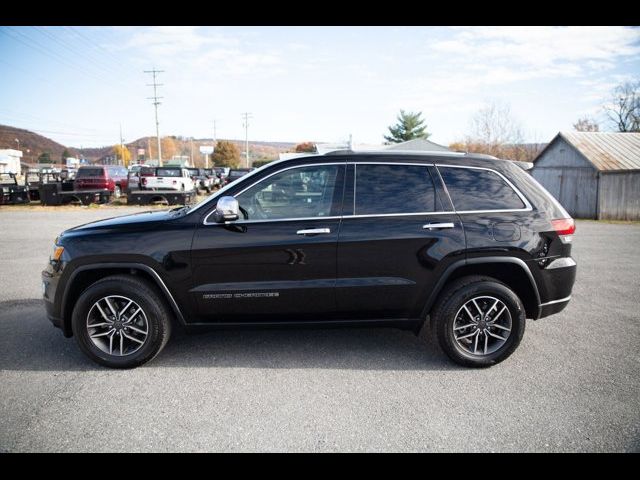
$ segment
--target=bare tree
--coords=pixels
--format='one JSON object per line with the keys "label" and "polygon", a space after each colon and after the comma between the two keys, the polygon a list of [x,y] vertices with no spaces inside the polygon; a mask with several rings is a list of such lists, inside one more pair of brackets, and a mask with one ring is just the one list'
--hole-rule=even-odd
{"label": "bare tree", "polygon": [[491,102],[476,112],[471,121],[471,135],[466,136],[465,140],[452,143],[449,147],[454,150],[461,150],[469,152],[490,154],[500,158],[507,158],[522,161],[532,161],[540,149],[540,144],[523,144],[524,136],[522,126],[514,117],[508,104],[499,102]]}
{"label": "bare tree", "polygon": [[627,82],[618,86],[613,90],[610,103],[605,105],[604,109],[608,117],[611,122],[619,132],[640,132],[640,81],[634,82]]}
{"label": "bare tree", "polygon": [[594,119],[587,117],[583,117],[578,119],[578,120],[573,126],[576,131],[581,132],[599,132],[599,125]]}

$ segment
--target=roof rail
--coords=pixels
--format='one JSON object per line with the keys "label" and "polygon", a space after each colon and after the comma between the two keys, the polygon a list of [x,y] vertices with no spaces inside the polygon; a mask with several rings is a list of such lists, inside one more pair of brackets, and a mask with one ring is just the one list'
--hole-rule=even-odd
{"label": "roof rail", "polygon": [[323,155],[331,155],[350,154],[355,153],[354,151],[348,148],[343,148],[345,149],[337,149],[328,151],[322,154]]}

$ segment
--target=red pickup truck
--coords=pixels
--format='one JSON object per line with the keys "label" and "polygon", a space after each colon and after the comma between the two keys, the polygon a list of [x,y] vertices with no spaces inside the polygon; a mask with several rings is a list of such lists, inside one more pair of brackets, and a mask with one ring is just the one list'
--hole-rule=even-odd
{"label": "red pickup truck", "polygon": [[77,190],[100,189],[107,189],[112,193],[114,198],[119,198],[124,190],[126,192],[128,181],[127,177],[128,173],[126,167],[115,165],[95,165],[91,166],[81,166],[78,170],[75,179],[74,188]]}

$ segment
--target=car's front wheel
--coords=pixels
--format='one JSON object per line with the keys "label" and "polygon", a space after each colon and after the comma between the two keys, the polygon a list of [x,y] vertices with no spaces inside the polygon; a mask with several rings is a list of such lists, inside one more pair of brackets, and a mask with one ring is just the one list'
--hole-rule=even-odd
{"label": "car's front wheel", "polygon": [[471,367],[487,367],[503,361],[515,351],[521,341],[525,328],[525,309],[519,297],[506,285],[492,278],[476,276],[468,276],[455,281],[443,292],[432,313],[432,325],[435,329],[439,344],[445,353],[458,364]]}
{"label": "car's front wheel", "polygon": [[72,325],[73,333],[80,348],[88,357],[100,364],[113,368],[130,368],[138,366],[154,358],[164,347],[169,338],[171,330],[171,314],[154,286],[142,279],[127,275],[109,276],[98,281],[85,290],[76,303],[72,317]]}

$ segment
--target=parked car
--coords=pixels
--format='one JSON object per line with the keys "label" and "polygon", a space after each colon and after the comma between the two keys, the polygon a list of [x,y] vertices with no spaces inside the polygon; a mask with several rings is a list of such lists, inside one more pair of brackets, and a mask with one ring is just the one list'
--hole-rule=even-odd
{"label": "parked car", "polygon": [[238,179],[247,174],[252,170],[248,168],[240,168],[238,169],[230,169],[227,176],[225,180],[225,185],[226,185]]}
{"label": "parked car", "polygon": [[221,183],[221,178],[219,174],[217,173],[215,169],[211,168],[206,169],[208,168],[204,169],[204,171],[207,176],[211,181],[213,187],[216,188],[220,187]]}
{"label": "parked car", "polygon": [[81,350],[94,361],[110,367],[131,368],[151,360],[163,349],[175,324],[192,329],[292,325],[337,326],[372,325],[410,329],[417,333],[424,325],[431,326],[444,352],[455,362],[472,367],[486,367],[507,359],[520,343],[527,319],[539,319],[564,310],[570,300],[577,267],[570,254],[575,223],[560,205],[533,177],[511,162],[478,155],[450,153],[334,153],[272,162],[233,182],[196,206],[108,219],[65,230],[56,241],[51,259],[42,274],[44,301],[49,319],[69,337],[74,335]]}
{"label": "parked car", "polygon": [[214,183],[213,179],[206,174],[205,169],[197,168],[187,168],[195,185],[196,185],[197,190],[201,190],[210,193],[212,190]]}
{"label": "parked car", "polygon": [[153,170],[153,175],[145,176],[141,176],[141,185],[147,190],[165,190],[192,191],[196,189],[196,184],[193,180],[190,172],[186,168],[178,167],[158,167]]}
{"label": "parked car", "polygon": [[128,187],[128,171],[124,166],[110,165],[93,165],[91,166],[80,166],[77,171],[75,176],[74,187],[77,190],[89,190],[106,189],[112,192],[114,198],[119,198]]}

